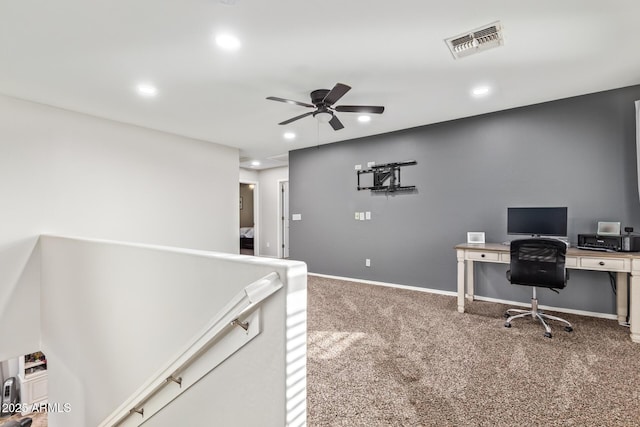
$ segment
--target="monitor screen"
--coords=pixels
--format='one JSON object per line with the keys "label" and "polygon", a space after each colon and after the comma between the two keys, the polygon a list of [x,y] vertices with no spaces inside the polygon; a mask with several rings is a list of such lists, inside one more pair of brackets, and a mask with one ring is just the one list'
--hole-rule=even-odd
{"label": "monitor screen", "polygon": [[540,236],[567,236],[567,207],[508,207],[507,230],[507,234],[512,234]]}

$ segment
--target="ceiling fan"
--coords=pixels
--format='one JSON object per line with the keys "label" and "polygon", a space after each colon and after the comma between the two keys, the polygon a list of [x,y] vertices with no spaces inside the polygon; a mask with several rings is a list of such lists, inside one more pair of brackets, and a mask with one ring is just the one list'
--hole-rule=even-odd
{"label": "ceiling fan", "polygon": [[384,106],[343,105],[334,107],[333,104],[336,102],[349,91],[352,87],[338,82],[331,90],[323,89],[318,89],[310,92],[311,104],[297,101],[270,96],[265,99],[297,105],[310,108],[314,108],[314,110],[281,122],[279,125],[285,125],[302,118],[312,115],[322,122],[328,122],[332,127],[336,131],[345,127],[333,112],[348,112],[363,113],[380,114],[384,112]]}

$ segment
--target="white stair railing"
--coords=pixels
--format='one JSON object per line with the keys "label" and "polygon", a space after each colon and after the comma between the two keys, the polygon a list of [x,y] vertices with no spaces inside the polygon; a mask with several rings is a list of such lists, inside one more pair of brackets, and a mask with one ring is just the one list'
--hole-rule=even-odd
{"label": "white stair railing", "polygon": [[279,275],[273,272],[247,286],[230,301],[211,321],[167,366],[154,375],[110,415],[100,423],[98,427],[133,426],[141,425],[234,353],[257,336],[260,332],[260,313],[258,305],[271,295],[283,287]]}

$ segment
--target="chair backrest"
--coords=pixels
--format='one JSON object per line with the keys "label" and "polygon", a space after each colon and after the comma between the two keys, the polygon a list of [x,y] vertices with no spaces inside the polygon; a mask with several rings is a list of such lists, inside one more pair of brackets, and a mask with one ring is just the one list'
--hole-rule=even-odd
{"label": "chair backrest", "polygon": [[510,282],[513,284],[561,289],[565,287],[567,279],[565,267],[567,244],[556,239],[538,238],[513,240],[510,245]]}

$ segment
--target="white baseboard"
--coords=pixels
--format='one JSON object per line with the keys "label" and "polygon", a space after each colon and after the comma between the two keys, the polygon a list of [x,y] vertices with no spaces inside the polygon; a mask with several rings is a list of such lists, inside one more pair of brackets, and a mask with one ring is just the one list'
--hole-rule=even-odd
{"label": "white baseboard", "polygon": [[[339,280],[349,281],[366,284],[396,288],[428,293],[457,297],[457,292],[418,287],[417,286],[405,285],[347,277],[337,276],[308,272],[309,275],[313,276]],[[613,314],[571,309],[567,308],[539,305],[540,309],[583,316],[601,318],[613,320],[617,320],[617,315]],[[497,303],[512,306],[531,307],[531,303],[525,303],[475,295],[474,298],[476,300]]]}
{"label": "white baseboard", "polygon": [[353,278],[329,275],[314,273],[309,272],[308,274],[314,276],[327,278],[332,279],[341,280],[374,285],[381,286],[404,289],[416,291],[436,294],[450,296],[457,296],[457,292],[439,290],[408,285],[397,284]]}

